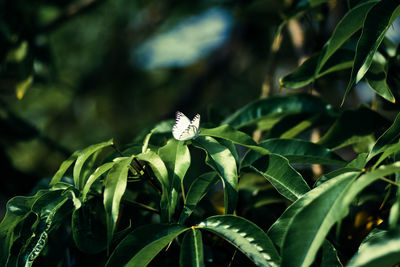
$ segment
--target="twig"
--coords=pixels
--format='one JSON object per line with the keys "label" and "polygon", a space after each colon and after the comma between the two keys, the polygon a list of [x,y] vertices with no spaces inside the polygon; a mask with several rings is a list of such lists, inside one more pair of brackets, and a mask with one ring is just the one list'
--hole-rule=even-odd
{"label": "twig", "polygon": [[59,17],[49,24],[38,30],[39,33],[46,33],[50,32],[54,30],[66,22],[77,16],[90,10],[94,8],[106,0],[86,0],[78,3],[70,4],[72,5],[67,6],[63,12]]}

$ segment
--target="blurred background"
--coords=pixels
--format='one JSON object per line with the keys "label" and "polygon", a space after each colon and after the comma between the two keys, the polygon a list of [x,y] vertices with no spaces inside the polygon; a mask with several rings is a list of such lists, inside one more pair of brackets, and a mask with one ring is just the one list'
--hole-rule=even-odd
{"label": "blurred background", "polygon": [[[74,151],[95,143],[114,138],[117,144],[125,144],[133,141],[138,134],[150,130],[155,123],[167,119],[174,119],[177,109],[191,117],[200,112],[203,121],[218,123],[225,116],[257,98],[288,93],[279,89],[278,78],[291,71],[308,56],[321,48],[342,16],[355,1],[329,1],[310,10],[300,16],[285,26],[280,34],[276,35],[280,24],[293,14],[294,8],[306,8],[307,1],[255,0],[203,0],[199,1],[153,0],[0,0],[0,161],[1,167],[0,192],[1,216],[8,198],[17,195],[28,194],[41,179],[52,177],[61,162]],[[320,81],[320,92],[326,100],[335,106],[339,105],[347,82],[329,77]],[[374,97],[371,90],[365,90],[365,94],[351,94],[352,105],[370,101]],[[331,74],[347,77],[348,73]]]}

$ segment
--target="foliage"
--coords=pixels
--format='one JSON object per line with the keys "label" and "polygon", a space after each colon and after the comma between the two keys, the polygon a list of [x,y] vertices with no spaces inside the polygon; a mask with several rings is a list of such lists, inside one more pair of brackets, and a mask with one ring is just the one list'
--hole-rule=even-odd
{"label": "foliage", "polygon": [[[399,231],[400,201],[400,140],[400,113],[391,120],[386,118],[375,108],[364,105],[352,110],[332,106],[319,97],[303,91],[299,93],[273,96],[253,101],[223,119],[202,121],[199,135],[187,141],[177,141],[171,135],[172,121],[164,121],[137,137],[134,142],[120,147],[112,140],[95,144],[74,153],[62,163],[46,187],[28,196],[17,196],[8,201],[6,214],[0,225],[0,266],[36,266],[49,259],[57,265],[79,265],[81,256],[96,260],[96,264],[108,266],[144,266],[161,263],[167,266],[241,266],[245,264],[260,266],[364,266],[393,265],[400,263]],[[398,74],[392,71],[399,64],[400,50],[384,36],[400,13],[400,3],[392,0],[350,1],[353,5],[338,23],[332,35],[318,53],[311,57],[295,70],[281,79],[281,87],[297,89],[325,78],[333,79],[335,72],[347,72],[348,85],[344,89],[342,105],[356,85],[364,79],[383,101],[394,102],[398,94]],[[299,1],[287,10],[280,29],[292,20],[329,1]],[[23,42],[12,54],[17,61],[24,46]],[[26,90],[28,81],[15,89],[22,96]],[[322,133],[318,141],[310,140],[315,132]],[[314,171],[319,166],[323,172]]]}

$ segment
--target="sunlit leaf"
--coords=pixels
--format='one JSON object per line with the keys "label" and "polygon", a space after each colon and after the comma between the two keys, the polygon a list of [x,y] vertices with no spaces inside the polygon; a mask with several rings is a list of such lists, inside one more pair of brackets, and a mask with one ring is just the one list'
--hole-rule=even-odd
{"label": "sunlit leaf", "polygon": [[251,137],[244,133],[233,128],[229,125],[223,125],[218,127],[210,129],[202,128],[200,134],[200,136],[208,136],[225,139],[233,142],[233,143],[241,145],[249,148],[262,154],[268,154],[268,150],[258,146],[257,144]]}
{"label": "sunlit leaf", "polygon": [[394,103],[395,99],[387,83],[387,72],[385,68],[384,64],[374,61],[373,61],[367,73],[366,74],[366,80],[371,88],[379,95],[389,101]]}
{"label": "sunlit leaf", "polygon": [[110,169],[115,163],[116,162],[108,162],[98,167],[89,177],[83,188],[82,193],[82,200],[85,201],[91,187],[93,183]]}
{"label": "sunlit leaf", "polygon": [[63,162],[62,163],[56,173],[53,177],[49,185],[49,186],[53,186],[59,182],[60,182],[63,177],[65,173],[68,169],[73,163],[77,158],[79,154],[79,151],[75,152],[68,158],[68,159]]}
{"label": "sunlit leaf", "polygon": [[325,44],[320,54],[315,72],[316,76],[317,75],[330,57],[340,48],[343,43],[347,40],[357,31],[362,27],[365,17],[368,12],[378,1],[376,0],[367,1],[356,6],[347,12],[337,25],[334,31],[329,39]]}
{"label": "sunlit leaf", "polygon": [[268,125],[271,127],[284,116],[303,113],[310,114],[320,113],[323,114],[332,114],[334,113],[331,106],[323,102],[318,98],[308,94],[295,94],[297,95],[281,96],[276,96],[258,100],[247,105],[237,111],[222,122],[222,124],[229,124],[236,129],[250,125],[260,123],[267,120]]}
{"label": "sunlit leaf", "polygon": [[170,206],[172,201],[170,192],[167,190],[171,187],[171,183],[169,180],[168,170],[159,155],[154,152],[150,151],[146,151],[146,153],[142,153],[136,156],[138,160],[144,161],[148,163],[150,167],[156,178],[161,185],[161,200],[160,204],[161,212],[161,219],[164,223],[170,221]]}
{"label": "sunlit leaf", "polygon": [[207,155],[206,159],[206,163],[218,173],[222,180],[224,188],[224,199],[225,213],[231,213],[235,210],[237,202],[238,194],[238,180],[237,167],[235,159],[232,155],[229,149],[219,143],[213,138],[209,136],[200,136],[194,140],[193,144],[206,151]]}
{"label": "sunlit leaf", "polygon": [[398,114],[395,119],[395,120],[391,126],[379,137],[376,143],[372,149],[368,157],[368,160],[380,153],[386,149],[388,145],[392,144],[397,141],[400,137],[400,114]]}
{"label": "sunlit leaf", "polygon": [[342,103],[344,102],[351,89],[362,79],[368,70],[372,62],[373,57],[379,46],[383,40],[387,31],[397,17],[400,16],[400,5],[397,1],[389,0],[381,0],[370,9],[364,21],[363,30],[358,42],[352,71],[350,80],[345,92]]}
{"label": "sunlit leaf", "polygon": [[109,140],[109,141],[97,144],[90,146],[83,150],[79,152],[78,156],[75,163],[73,171],[74,182],[77,188],[82,189],[85,183],[85,178],[81,173],[82,168],[85,163],[89,157],[96,153],[98,151],[105,147],[110,146],[113,144],[113,140]]}
{"label": "sunlit leaf", "polygon": [[[273,226],[276,228],[284,227],[279,231],[283,234],[282,253],[282,266],[310,266],[319,250],[332,226],[345,215],[346,208],[343,204],[343,199],[352,182],[353,182],[359,173],[346,173],[336,177],[324,183],[318,187],[310,191],[288,208]],[[276,237],[276,230],[274,232]]]}
{"label": "sunlit leaf", "polygon": [[281,156],[276,154],[269,154],[259,159],[251,165],[251,169],[255,171],[267,179],[277,190],[281,194],[289,200],[294,201],[310,190],[307,184],[303,179],[301,175],[292,167],[290,165],[288,160]]}
{"label": "sunlit leaf", "polygon": [[170,195],[169,211],[168,218],[170,220],[174,214],[178,199],[178,195],[183,187],[183,180],[186,173],[190,165],[191,159],[189,150],[187,146],[184,142],[180,142],[174,139],[170,139],[167,144],[163,147],[159,149],[159,155],[165,164],[168,171],[170,184],[170,188],[167,189]]}
{"label": "sunlit leaf", "polygon": [[104,182],[104,206],[106,214],[107,236],[107,241],[109,245],[111,241],[114,233],[119,214],[120,201],[125,191],[127,183],[127,178],[130,165],[133,159],[132,157],[122,157],[115,159],[115,164],[112,166],[107,175]]}
{"label": "sunlit leaf", "polygon": [[336,51],[332,57],[326,63],[320,72],[317,73],[317,66],[320,54],[313,55],[308,59],[301,65],[292,72],[280,79],[280,83],[281,87],[295,89],[303,87],[308,84],[319,78],[332,72],[333,72],[349,68],[353,66],[354,51],[346,49],[341,49]]}
{"label": "sunlit leaf", "polygon": [[254,262],[258,266],[279,266],[280,262],[280,257],[276,249],[268,236],[264,232],[263,230],[253,223],[241,217],[230,215],[223,215],[221,216],[216,216],[210,217],[200,223],[196,228],[205,229],[214,233],[226,240],[237,248]]}
{"label": "sunlit leaf", "polygon": [[397,230],[392,232],[381,232],[368,238],[370,239],[361,246],[359,250],[350,261],[347,266],[352,267],[359,267],[363,266],[367,267],[394,266],[399,263],[400,255],[400,232]]}
{"label": "sunlit leaf", "polygon": [[[292,224],[300,225],[295,218],[306,208],[310,209],[315,206],[310,204],[314,202],[317,203],[320,201],[332,201],[346,188],[348,184],[352,182],[358,174],[358,172],[349,172],[333,178],[308,192],[296,201],[288,208],[285,211],[275,223],[271,227],[268,231],[268,234],[278,247],[283,248],[289,230]],[[314,210],[318,213],[321,207],[321,212],[318,216],[326,215],[327,211],[322,209],[328,209],[332,207],[328,205],[329,206],[318,206],[320,208]],[[300,251],[306,253],[310,247],[302,245],[301,248],[297,247],[300,258]],[[306,232],[311,236],[318,233],[314,232]],[[314,220],[314,214],[313,217],[313,224],[317,223],[317,220]],[[323,197],[326,195],[330,196],[329,198]],[[303,221],[306,218],[302,217]],[[325,227],[325,230],[330,230]],[[296,247],[292,248],[296,250]],[[331,219],[330,223],[332,223]],[[295,242],[301,241],[299,240]]]}

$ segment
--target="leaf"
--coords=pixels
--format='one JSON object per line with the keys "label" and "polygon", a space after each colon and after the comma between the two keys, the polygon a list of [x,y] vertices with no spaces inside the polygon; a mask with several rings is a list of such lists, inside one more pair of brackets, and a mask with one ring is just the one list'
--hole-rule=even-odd
{"label": "leaf", "polygon": [[60,182],[63,177],[65,173],[72,164],[77,158],[79,154],[79,151],[75,151],[67,160],[63,161],[56,173],[53,177],[49,185],[50,187]]}
{"label": "leaf", "polygon": [[191,160],[190,155],[189,148],[183,143],[185,142],[180,142],[174,139],[170,139],[166,145],[160,148],[158,152],[160,157],[164,162],[169,174],[170,188],[167,189],[170,195],[169,198],[170,199],[168,215],[168,221],[169,223],[175,211],[177,203],[179,193],[183,187],[183,180],[186,173],[190,165]]}
{"label": "leaf", "polygon": [[202,240],[201,231],[194,228],[186,232],[182,241],[181,249],[180,254],[180,267],[200,267],[205,266],[204,261],[203,248],[203,244]]}
{"label": "leaf", "polygon": [[227,118],[221,124],[230,124],[233,128],[238,129],[243,127],[261,122],[263,120],[271,120],[270,127],[284,116],[295,114],[306,113],[313,114],[317,113],[326,114],[334,114],[331,106],[323,102],[318,98],[314,96],[306,94],[295,94],[297,95],[281,96],[276,96],[257,100],[243,107]]}
{"label": "leaf", "polygon": [[379,158],[373,166],[372,169],[374,169],[384,160],[391,155],[398,153],[400,150],[400,142],[397,143],[383,146],[386,148],[383,151],[383,152]]}
{"label": "leaf", "polygon": [[[367,73],[366,74],[366,80],[371,88],[379,95],[389,101],[393,103],[395,103],[395,99],[387,83],[387,72],[385,69],[385,65],[386,64],[375,61],[373,61]],[[385,61],[387,60],[383,58],[384,62]],[[377,55],[376,53],[375,56]]]}
{"label": "leaf", "polygon": [[357,45],[355,58],[350,80],[345,92],[342,103],[343,104],[350,91],[364,76],[368,70],[372,62],[373,57],[379,46],[383,40],[387,31],[393,22],[400,14],[400,5],[397,1],[389,0],[381,0],[370,9],[364,21],[363,30]]}
{"label": "leaf", "polygon": [[218,173],[222,180],[224,189],[224,201],[225,213],[231,213],[235,210],[237,202],[238,196],[238,178],[236,162],[229,149],[219,143],[213,138],[209,136],[200,136],[194,140],[193,139],[193,144],[202,149],[205,150],[207,154],[206,163]]}
{"label": "leaf", "polygon": [[106,249],[107,245],[106,225],[105,224],[106,219],[104,215],[104,210],[100,210],[100,208],[96,206],[89,202],[86,202],[81,208],[77,209],[73,212],[71,222],[72,230],[72,234],[75,244],[79,250],[89,254],[93,254],[98,253]]}
{"label": "leaf", "polygon": [[170,193],[167,189],[171,188],[170,182],[168,178],[168,171],[164,163],[160,157],[156,153],[151,151],[147,151],[146,153],[141,153],[135,158],[146,162],[150,165],[151,169],[159,182],[160,182],[162,188],[162,192],[160,205],[161,211],[161,221],[166,222],[170,220],[169,216],[170,212],[170,206],[172,201]]}
{"label": "leaf", "polygon": [[[263,141],[258,145],[267,149],[272,153],[278,154],[283,156],[288,159],[291,164],[295,163],[306,164],[322,164],[338,166],[343,166],[347,163],[335,153],[329,149],[317,144],[308,141],[297,139],[283,139],[273,138]],[[249,151],[245,156],[242,161],[242,166],[248,166],[257,159],[261,157],[257,152]]]}
{"label": "leaf", "polygon": [[55,215],[60,208],[67,202],[68,198],[60,189],[56,191],[48,191],[44,194],[38,198],[32,206],[31,210],[37,215],[37,223],[34,224],[32,228],[32,234],[25,244],[24,248],[20,251],[19,260],[19,264],[23,264],[25,266],[31,266],[36,258],[39,256],[46,244],[48,239],[49,233],[53,225]]}
{"label": "leaf", "polygon": [[201,129],[200,136],[208,136],[225,139],[233,142],[233,143],[247,147],[262,154],[267,154],[270,152],[269,151],[263,148],[258,146],[256,142],[248,135],[242,132],[235,129],[231,126],[227,124],[218,127],[209,129],[203,128]]}
{"label": "leaf", "polygon": [[343,204],[344,197],[351,184],[359,174],[352,172],[340,175],[324,183],[318,187],[310,191],[288,208],[273,226],[277,227],[283,219],[288,222],[279,226],[284,228],[280,230],[284,236],[282,248],[282,267],[289,266],[310,266],[312,263],[320,247],[323,243],[332,226],[344,216],[347,208]]}
{"label": "leaf", "polygon": [[365,18],[368,12],[378,1],[372,0],[374,1],[367,1],[356,6],[347,12],[344,17],[340,20],[330,38],[325,44],[320,54],[318,59],[317,66],[315,69],[315,75],[317,75],[330,57],[332,59],[332,55],[341,47],[343,43],[347,40],[357,31],[362,27]]}
{"label": "leaf", "polygon": [[0,266],[5,266],[9,256],[11,248],[14,243],[19,237],[20,233],[18,227],[28,216],[31,212],[31,208],[35,201],[40,197],[47,191],[42,190],[37,192],[34,196],[25,197],[21,196],[17,196],[9,200],[6,206],[7,209],[4,217],[0,224]]}
{"label": "leaf", "polygon": [[343,267],[343,266],[339,259],[337,251],[335,248],[329,241],[325,240],[322,247],[322,257],[320,267]]}
{"label": "leaf", "polygon": [[119,213],[120,202],[126,188],[128,171],[131,163],[133,159],[132,157],[121,157],[115,159],[115,164],[112,166],[107,175],[104,182],[104,197],[103,201],[106,214],[107,236],[107,241],[108,245],[111,243]]}
{"label": "leaf", "polygon": [[115,163],[116,162],[108,162],[98,167],[89,177],[82,191],[82,201],[85,202],[87,197],[87,195],[91,187],[94,182],[111,168]]}
{"label": "leaf", "polygon": [[294,201],[310,190],[307,184],[299,173],[289,165],[289,161],[283,157],[279,155],[275,154],[271,154],[263,157],[254,162],[251,167],[252,170],[257,172],[265,178],[276,188],[278,192],[289,200]]}
{"label": "leaf", "polygon": [[186,220],[192,213],[200,201],[205,195],[219,180],[219,178],[216,172],[209,172],[201,175],[196,179],[193,182],[190,187],[186,196],[186,200],[182,211],[180,215],[179,222],[182,225]]}
{"label": "leaf", "polygon": [[387,147],[389,145],[397,141],[400,137],[400,114],[398,114],[395,119],[395,120],[391,126],[380,136],[368,156],[368,160],[369,160],[376,155],[384,151]]}
{"label": "leaf", "polygon": [[[329,129],[325,135],[319,140],[318,144],[330,148],[337,149],[343,146],[352,144],[355,140],[351,138],[367,136],[373,133],[379,132],[383,128],[387,127],[387,122],[382,116],[375,112],[364,106],[362,106],[356,110],[348,110],[342,113],[340,117],[336,121]],[[346,142],[350,140],[351,142]]]}
{"label": "leaf", "polygon": [[149,224],[137,228],[119,243],[111,255],[106,265],[107,267],[122,266],[147,266],[150,262],[165,246],[182,233],[189,229],[177,224]]}
{"label": "leaf", "polygon": [[396,231],[379,233],[374,236],[370,237],[370,239],[360,247],[359,251],[352,258],[347,266],[352,267],[358,267],[365,266],[371,267],[390,266],[394,266],[399,263],[400,253],[400,233],[397,229]]}
{"label": "leaf", "polygon": [[230,215],[223,215],[221,216],[216,216],[210,217],[200,223],[197,228],[210,231],[216,234],[226,240],[233,245],[253,261],[258,266],[280,266],[280,258],[276,249],[268,236],[264,232],[263,230],[253,223],[241,217]]}
{"label": "leaf", "polygon": [[333,72],[349,68],[353,66],[354,51],[347,49],[340,49],[334,53],[334,55],[326,63],[322,70],[317,72],[317,67],[318,61],[322,54],[315,54],[305,61],[298,67],[292,72],[286,75],[280,79],[280,86],[282,87],[296,89],[303,87],[317,79],[326,75]]}
{"label": "leaf", "polygon": [[79,189],[82,189],[85,183],[84,177],[82,177],[81,172],[83,166],[87,159],[92,155],[98,151],[105,147],[110,146],[113,144],[113,143],[112,139],[108,141],[93,145],[90,146],[78,153],[78,156],[73,170],[73,174],[75,186]]}
{"label": "leaf", "polygon": [[[311,204],[316,201],[320,198],[324,201],[324,195],[333,195],[339,191],[345,188],[358,174],[358,172],[350,172],[338,176],[331,179],[317,187],[313,189],[305,194],[291,205],[285,211],[276,222],[272,225],[268,231],[268,234],[277,246],[282,249],[285,238],[292,223],[297,223],[295,219],[303,209],[307,207]],[[323,208],[329,208],[329,206],[321,206],[321,213]],[[314,214],[312,217],[314,224]]]}

